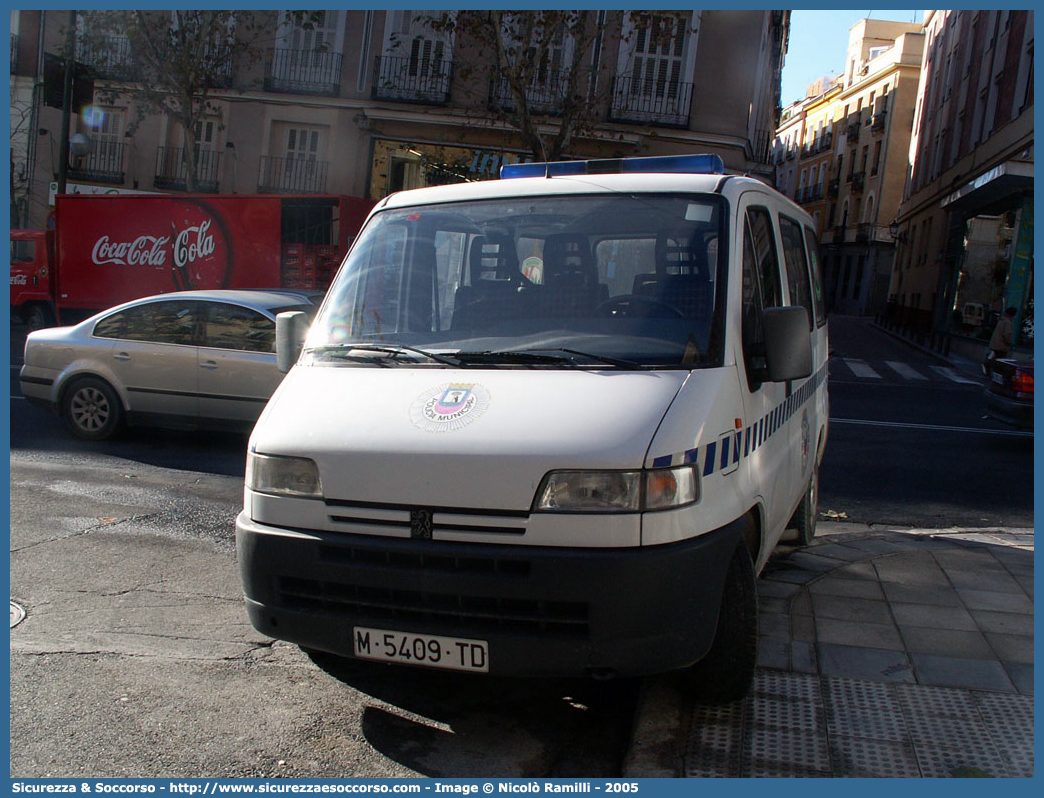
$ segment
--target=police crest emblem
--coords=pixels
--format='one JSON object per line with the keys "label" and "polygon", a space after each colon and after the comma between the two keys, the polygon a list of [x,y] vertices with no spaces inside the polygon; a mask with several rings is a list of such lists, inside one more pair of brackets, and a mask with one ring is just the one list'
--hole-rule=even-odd
{"label": "police crest emblem", "polygon": [[484,413],[489,404],[490,396],[487,390],[481,385],[461,383],[443,384],[427,391],[417,398],[411,407],[410,413],[412,422],[420,429],[431,432],[442,432],[455,431],[466,427]]}

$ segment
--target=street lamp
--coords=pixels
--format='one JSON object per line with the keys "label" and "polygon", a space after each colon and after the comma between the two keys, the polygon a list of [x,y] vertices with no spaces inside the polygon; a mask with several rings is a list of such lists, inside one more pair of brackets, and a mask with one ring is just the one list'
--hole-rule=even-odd
{"label": "street lamp", "polygon": [[892,239],[901,244],[905,243],[907,236],[906,232],[900,232],[900,225],[897,219],[893,219],[889,226],[889,231]]}
{"label": "street lamp", "polygon": [[71,154],[76,158],[82,157],[90,154],[93,149],[93,142],[88,136],[82,133],[76,133],[69,139],[69,146]]}

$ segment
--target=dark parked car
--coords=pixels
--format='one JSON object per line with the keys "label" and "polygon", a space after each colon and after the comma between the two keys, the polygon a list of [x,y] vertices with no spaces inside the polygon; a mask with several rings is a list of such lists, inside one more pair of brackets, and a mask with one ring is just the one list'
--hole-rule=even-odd
{"label": "dark parked car", "polygon": [[27,336],[19,384],[26,399],[64,416],[73,435],[90,441],[111,437],[124,423],[183,427],[251,428],[281,379],[274,350],[276,313],[300,310],[313,317],[320,299],[288,291],[240,290],[203,290],[163,294],[132,301],[102,312],[74,326],[35,330]]}
{"label": "dark parked car", "polygon": [[988,415],[1004,422],[1023,429],[1033,429],[1034,368],[1032,362],[1018,362],[1012,359],[1000,359],[991,361],[988,384],[985,392],[986,410]]}

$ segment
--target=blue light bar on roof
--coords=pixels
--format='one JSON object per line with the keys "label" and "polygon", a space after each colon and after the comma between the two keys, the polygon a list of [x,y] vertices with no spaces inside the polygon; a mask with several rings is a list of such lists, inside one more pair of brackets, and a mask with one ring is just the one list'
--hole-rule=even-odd
{"label": "blue light bar on roof", "polygon": [[500,178],[571,176],[589,174],[628,173],[724,174],[724,165],[720,156],[709,154],[664,156],[593,160],[561,161],[543,163],[539,162],[508,164],[501,167]]}

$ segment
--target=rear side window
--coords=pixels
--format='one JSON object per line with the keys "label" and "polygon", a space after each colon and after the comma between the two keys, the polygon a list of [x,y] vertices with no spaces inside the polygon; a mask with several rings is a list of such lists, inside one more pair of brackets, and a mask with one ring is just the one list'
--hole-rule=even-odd
{"label": "rear side window", "polygon": [[203,347],[260,352],[274,352],[275,332],[275,322],[257,311],[245,307],[223,303],[208,303],[207,319],[204,326]]}
{"label": "rear side window", "polygon": [[198,303],[180,300],[154,302],[129,308],[106,317],[95,326],[94,335],[98,337],[159,343],[186,345],[194,344],[199,317]]}
{"label": "rear side window", "polygon": [[807,310],[809,329],[813,329],[815,321],[811,292],[808,265],[805,249],[805,243],[801,226],[782,214],[779,218],[785,266],[792,305],[801,305]]}
{"label": "rear side window", "polygon": [[811,289],[816,322],[817,326],[823,326],[826,322],[826,315],[819,258],[818,239],[811,228],[806,227],[804,231],[809,259],[811,282]]}

